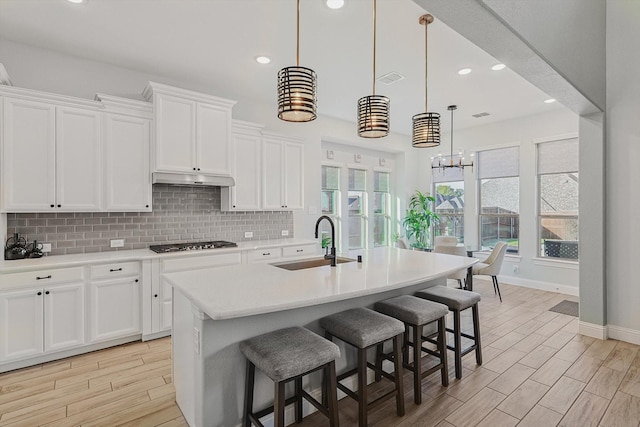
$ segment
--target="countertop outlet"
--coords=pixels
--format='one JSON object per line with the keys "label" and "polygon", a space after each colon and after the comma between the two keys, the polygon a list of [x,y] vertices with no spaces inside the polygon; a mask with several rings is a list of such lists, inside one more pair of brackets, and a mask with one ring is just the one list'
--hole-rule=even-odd
{"label": "countertop outlet", "polygon": [[281,236],[285,237],[289,235],[289,231],[287,230],[282,230],[281,232]]}
{"label": "countertop outlet", "polygon": [[110,247],[113,248],[119,248],[124,247],[124,239],[113,239],[111,240],[110,241]]}
{"label": "countertop outlet", "polygon": [[248,238],[253,238],[253,232],[248,231],[250,232],[245,232],[244,235],[245,238],[250,239]]}

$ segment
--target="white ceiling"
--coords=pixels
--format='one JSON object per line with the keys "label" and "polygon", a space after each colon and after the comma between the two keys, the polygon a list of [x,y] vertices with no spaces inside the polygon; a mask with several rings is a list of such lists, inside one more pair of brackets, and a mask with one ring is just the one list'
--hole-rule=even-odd
{"label": "white ceiling", "polygon": [[[0,0],[0,37],[7,39],[182,81],[191,81],[225,89],[224,93],[261,101],[276,106],[276,74],[281,67],[295,65],[295,0],[88,0],[84,5],[75,5],[63,0]],[[444,132],[449,130],[448,104],[457,104],[456,129],[480,125],[562,108],[559,104],[542,103],[548,96],[508,69],[497,72],[489,68],[498,61],[439,21],[429,26],[429,111],[440,112]],[[318,76],[318,113],[355,122],[357,99],[372,93],[372,0],[347,0],[344,9],[332,10],[325,6],[323,0],[303,0],[301,6],[301,65],[314,69]],[[391,131],[410,135],[412,115],[424,112],[424,27],[418,24],[418,19],[425,11],[411,0],[378,0],[378,33],[377,76],[393,71],[405,75],[404,79],[392,85],[377,84],[377,93],[391,98]],[[253,58],[265,54],[273,59],[269,65],[259,65]],[[473,68],[471,75],[459,76],[457,70],[464,67]],[[488,112],[489,116],[477,119],[472,114]]]}

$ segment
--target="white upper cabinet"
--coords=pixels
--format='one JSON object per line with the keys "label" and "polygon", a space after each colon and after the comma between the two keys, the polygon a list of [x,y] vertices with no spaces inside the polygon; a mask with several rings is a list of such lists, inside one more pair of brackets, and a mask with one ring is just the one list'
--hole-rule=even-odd
{"label": "white upper cabinet", "polygon": [[220,175],[231,175],[231,149],[230,130],[231,112],[229,108],[210,104],[198,103],[196,107],[196,167],[199,172]]}
{"label": "white upper cabinet", "polygon": [[31,97],[20,98],[6,97],[3,103],[2,125],[3,165],[3,212],[99,211],[102,206],[102,170],[100,150],[101,144],[101,122],[97,103],[87,101],[91,108],[77,108],[60,103],[36,101]]}
{"label": "white upper cabinet", "polygon": [[68,107],[56,107],[56,208],[62,208],[66,211],[97,211],[101,209],[102,182],[102,169],[100,148],[101,116],[99,112]]}
{"label": "white upper cabinet", "polygon": [[304,146],[299,140],[266,133],[263,139],[263,155],[262,170],[263,180],[262,185],[263,193],[263,210],[279,210],[302,209],[304,205]]}
{"label": "white upper cabinet", "polygon": [[52,211],[54,206],[56,185],[55,178],[55,106],[51,104],[12,98],[5,98],[3,104],[3,122],[2,131],[3,146],[2,177],[3,211]]}
{"label": "white upper cabinet", "polygon": [[262,140],[260,132],[261,126],[239,121],[234,121],[231,151],[232,163],[232,175],[235,180],[235,187],[222,187],[221,200],[222,210],[254,211],[262,209],[261,196],[261,167]]}
{"label": "white upper cabinet", "polygon": [[154,172],[195,172],[222,175],[231,175],[231,111],[235,102],[221,98],[150,82],[143,93],[146,99],[153,102],[154,114],[154,155],[155,159]]}
{"label": "white upper cabinet", "polygon": [[150,139],[152,108],[150,103],[122,99],[103,95],[98,95],[107,108],[103,118],[104,130],[103,149],[104,155],[105,183],[105,209],[109,211],[124,212],[151,211],[152,189],[150,167]]}

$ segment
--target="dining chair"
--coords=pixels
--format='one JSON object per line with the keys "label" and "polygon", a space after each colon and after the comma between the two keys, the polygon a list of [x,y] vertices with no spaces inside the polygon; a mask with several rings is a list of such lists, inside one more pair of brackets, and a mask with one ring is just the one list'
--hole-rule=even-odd
{"label": "dining chair", "polygon": [[502,302],[497,276],[499,274],[501,267],[508,245],[504,242],[498,242],[487,259],[474,265],[472,268],[473,275],[484,275],[492,277],[494,288],[494,294],[496,292]]}
{"label": "dining chair", "polygon": [[446,245],[449,246],[455,246],[458,244],[458,240],[456,237],[450,236],[436,236],[434,242],[434,247]]}
{"label": "dining chair", "polygon": [[[467,257],[467,253],[464,246],[455,246],[444,244],[446,245],[436,245],[433,252],[436,253],[440,253],[465,257]],[[457,280],[461,289],[462,287],[462,281],[466,279],[467,275],[467,269],[463,269],[458,271],[447,276],[447,279]]]}

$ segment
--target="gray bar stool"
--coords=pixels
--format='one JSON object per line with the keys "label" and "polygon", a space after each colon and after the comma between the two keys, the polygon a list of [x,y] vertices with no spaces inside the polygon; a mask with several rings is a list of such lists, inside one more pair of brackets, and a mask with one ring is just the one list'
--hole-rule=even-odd
{"label": "gray bar stool", "polygon": [[[414,402],[418,404],[422,403],[422,379],[439,370],[441,371],[442,386],[449,386],[446,347],[446,341],[445,318],[449,310],[445,305],[409,295],[403,295],[375,303],[374,308],[382,313],[401,320],[405,324],[403,350],[403,366],[414,373]],[[422,373],[422,351],[439,359],[439,363]],[[438,324],[436,333],[423,336],[424,326],[435,322]],[[423,347],[424,340],[437,345],[437,351]],[[382,364],[382,359],[388,359],[390,355],[382,354],[379,348],[378,359],[378,365]],[[409,347],[413,347],[413,364],[409,364]],[[412,340],[409,339],[411,327],[413,330]],[[436,340],[432,339],[437,336]]]}
{"label": "gray bar stool", "polygon": [[[253,424],[262,427],[264,425],[258,419],[272,412],[274,413],[274,427],[284,427],[284,407],[295,402],[295,418],[297,423],[302,422],[302,401],[303,397],[329,418],[331,427],[339,427],[335,365],[335,360],[340,357],[339,348],[335,344],[304,328],[292,327],[261,335],[241,342],[240,349],[247,359],[245,386],[244,419],[243,426],[249,427]],[[274,381],[274,405],[257,412],[253,413],[253,400],[255,373],[256,366]],[[302,377],[319,369],[324,369],[324,385],[328,406],[324,406],[302,389]],[[285,383],[295,380],[295,394],[287,400],[285,397]]]}
{"label": "gray bar stool", "polygon": [[[481,299],[481,294],[474,292],[450,288],[443,286],[435,286],[417,292],[415,296],[446,305],[452,311],[454,320],[454,329],[445,329],[454,334],[454,346],[447,346],[447,348],[454,351],[455,357],[455,372],[457,380],[462,378],[462,357],[475,349],[477,365],[482,365],[482,359],[480,329],[478,307],[478,303]],[[473,325],[474,333],[471,335],[461,332],[461,326],[460,313],[468,308],[472,308]],[[471,339],[474,343],[468,347],[462,350],[461,337]]]}
{"label": "gray bar stool", "polygon": [[[398,417],[405,414],[400,345],[400,339],[404,331],[404,324],[398,320],[366,308],[354,308],[320,319],[320,326],[326,330],[325,335],[327,339],[331,340],[335,337],[357,348],[357,367],[336,377],[338,381],[337,387],[349,396],[358,402],[359,427],[367,427],[368,409],[395,394]],[[367,362],[367,350],[389,340],[393,340],[393,348],[395,376],[382,371],[375,365]],[[373,369],[377,373],[395,382],[395,389],[370,402],[367,399],[367,368]],[[355,393],[339,382],[344,379],[356,373],[358,374],[358,391]]]}

